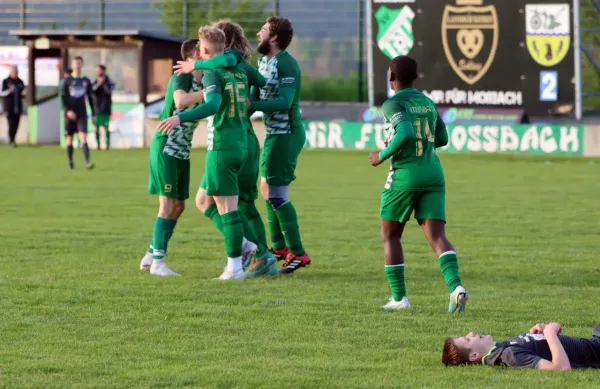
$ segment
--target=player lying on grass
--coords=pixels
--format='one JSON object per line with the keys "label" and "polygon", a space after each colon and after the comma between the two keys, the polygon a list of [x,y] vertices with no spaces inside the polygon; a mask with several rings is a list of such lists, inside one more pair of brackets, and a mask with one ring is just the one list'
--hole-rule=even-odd
{"label": "player lying on grass", "polygon": [[441,362],[448,366],[469,365],[482,365],[512,367],[531,368],[542,370],[553,370],[566,371],[576,368],[600,368],[600,324],[596,327],[591,338],[575,338],[561,334],[561,326],[557,323],[544,324],[540,323],[532,327],[528,333],[507,340],[503,342],[495,342],[491,335],[481,335],[472,332],[460,338],[448,338],[444,343]]}
{"label": "player lying on grass", "polygon": [[392,296],[387,304],[381,307],[386,310],[411,309],[406,293],[404,274],[404,257],[401,242],[403,231],[413,212],[426,237],[439,259],[439,263],[450,293],[449,313],[464,311],[468,296],[459,276],[457,254],[445,234],[446,215],[445,208],[445,181],[442,166],[436,154],[436,148],[447,144],[448,136],[445,125],[438,114],[436,105],[422,93],[413,87],[414,82],[418,77],[416,60],[405,56],[400,56],[393,59],[390,65],[390,82],[395,94],[382,105],[386,122],[390,124],[387,147],[380,152],[371,152],[368,158],[374,167],[391,158],[390,170],[381,197],[380,209],[381,223],[381,233],[384,247],[385,273],[392,290]]}
{"label": "player lying on grass", "polygon": [[266,131],[261,163],[261,194],[267,203],[266,207],[273,252],[280,259],[286,259],[280,273],[286,274],[291,273],[300,268],[310,264],[311,260],[302,243],[296,210],[288,196],[291,184],[295,179],[295,172],[299,155],[303,148],[306,140],[306,133],[303,125],[299,106],[301,85],[301,73],[298,63],[286,50],[293,38],[293,29],[289,20],[282,17],[269,17],[257,35],[260,41],[257,50],[262,56],[258,62],[259,71],[266,80],[266,85],[260,88],[252,88],[250,110],[263,112],[263,118]]}
{"label": "player lying on grass", "polygon": [[[246,123],[248,140],[248,156],[240,171],[239,178],[239,208],[241,212],[245,236],[242,252],[243,266],[246,270],[247,276],[258,276],[267,273],[274,275],[279,273],[273,265],[276,261],[272,253],[268,250],[265,227],[261,217],[255,205],[258,194],[257,181],[258,183],[260,146],[248,115]],[[180,61],[173,67],[178,74],[189,73],[196,69],[204,70],[233,68],[237,66],[246,73],[249,81],[249,86],[261,87],[265,85],[265,80],[259,72],[249,64],[252,51],[241,26],[226,19],[214,22],[213,26],[224,32],[226,41],[224,54],[193,62],[185,61]],[[212,221],[222,233],[222,221],[215,204],[206,193],[206,188],[201,187],[196,197],[196,204],[199,210]],[[256,260],[247,268],[250,262],[255,249],[256,251]]]}
{"label": "player lying on grass", "polygon": [[[197,121],[184,122],[168,129],[159,129],[153,138],[150,149],[150,173],[148,191],[150,195],[159,195],[159,211],[154,226],[152,242],[139,267],[143,270],[150,271],[151,275],[168,276],[178,276],[179,274],[169,269],[165,262],[168,243],[172,235],[178,220],[185,208],[185,201],[189,196],[190,164],[191,144],[194,132],[197,126]],[[193,74],[183,75],[172,75],[168,83],[165,98],[165,103],[161,116],[162,120],[185,112],[194,107],[204,99],[200,86]],[[198,39],[189,39],[182,44],[181,53],[183,59],[194,58],[199,58]]]}
{"label": "player lying on grass", "polygon": [[[239,173],[248,155],[247,116],[246,101],[248,97],[248,77],[239,67],[231,69],[218,69],[205,71],[202,80],[205,93],[205,103],[192,110],[170,118],[160,123],[158,128],[167,130],[185,122],[208,118],[207,152],[206,156],[205,171],[201,186],[215,204],[220,217],[228,260],[226,268],[219,279],[224,280],[245,278],[242,262],[242,249],[244,234],[241,214],[238,209],[239,183]],[[212,27],[201,27],[198,33],[202,58],[209,59],[225,52],[225,36],[222,30]]]}

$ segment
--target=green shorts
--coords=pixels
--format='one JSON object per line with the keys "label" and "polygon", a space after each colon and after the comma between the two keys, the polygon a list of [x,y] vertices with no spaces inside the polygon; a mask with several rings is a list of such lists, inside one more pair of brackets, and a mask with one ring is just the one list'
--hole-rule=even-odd
{"label": "green shorts", "polygon": [[148,189],[148,193],[154,195],[159,195],[184,201],[189,197],[190,169],[190,161],[173,157],[163,153],[164,146],[167,138],[162,139],[153,139],[150,149],[150,171]]}
{"label": "green shorts", "polygon": [[248,132],[248,152],[247,157],[239,172],[239,198],[244,201],[251,202],[256,200],[258,196],[258,189],[257,185],[259,174],[260,145],[257,137],[254,132]]}
{"label": "green shorts", "polygon": [[94,118],[94,123],[95,127],[103,127],[107,129],[109,128],[110,119],[110,115],[108,114],[96,114]]}
{"label": "green shorts", "polygon": [[242,167],[245,162],[248,151],[247,149],[235,150],[210,150],[206,152],[205,172],[201,182],[200,187],[206,190],[207,195],[212,196],[239,196],[239,175]]}
{"label": "green shorts", "polygon": [[304,146],[306,141],[306,133],[303,127],[296,130],[289,134],[266,135],[261,160],[261,176],[266,180],[267,184],[275,186],[284,186],[289,185],[296,179],[295,172],[298,160],[298,157]]}
{"label": "green shorts", "polygon": [[380,207],[380,213],[381,219],[403,223],[408,222],[414,209],[415,217],[419,222],[428,219],[446,221],[445,206],[445,192],[441,191],[404,191],[385,189],[382,192]]}

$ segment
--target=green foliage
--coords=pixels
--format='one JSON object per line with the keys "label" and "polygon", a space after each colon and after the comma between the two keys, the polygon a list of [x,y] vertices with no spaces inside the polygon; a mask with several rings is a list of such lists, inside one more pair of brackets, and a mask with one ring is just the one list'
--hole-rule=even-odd
{"label": "green foliage", "polygon": [[[359,76],[354,72],[347,77],[338,77],[332,76],[325,78],[308,78],[303,75],[301,97],[303,101],[316,101],[355,102],[359,101],[358,90]],[[366,76],[362,78],[363,90],[363,96],[366,95]]]}
{"label": "green foliage", "polygon": [[184,5],[186,0],[162,0],[162,1],[154,3],[154,7],[161,10],[162,14],[160,19],[161,23],[168,27],[170,34],[178,36],[195,37],[199,27],[210,24],[222,18],[228,18],[242,26],[247,36],[251,36],[259,31],[269,13],[266,6],[272,2],[269,0],[241,0],[237,1],[227,0],[187,0],[188,18],[188,26],[187,31],[183,31],[184,27]]}

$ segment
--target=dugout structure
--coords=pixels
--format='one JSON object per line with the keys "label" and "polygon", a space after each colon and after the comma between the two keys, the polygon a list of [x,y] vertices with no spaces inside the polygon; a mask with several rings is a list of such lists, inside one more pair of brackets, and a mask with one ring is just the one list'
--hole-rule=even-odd
{"label": "dugout structure", "polygon": [[[113,97],[113,112],[111,116],[111,130],[113,138],[113,148],[144,147],[145,120],[147,107],[163,98],[168,80],[172,73],[172,66],[180,57],[181,38],[137,30],[98,31],[94,30],[62,30],[58,31],[38,30],[18,30],[9,32],[24,42],[25,46],[17,48],[26,52],[26,74],[20,74],[27,85],[27,141],[32,144],[49,144],[63,142],[63,114],[60,101],[60,84],[74,56],[81,56],[84,60],[83,74],[93,82],[95,78],[95,68],[99,63],[107,66],[107,73],[117,85]],[[90,130],[88,141],[93,148],[97,143]],[[94,129],[90,117],[89,130]]]}

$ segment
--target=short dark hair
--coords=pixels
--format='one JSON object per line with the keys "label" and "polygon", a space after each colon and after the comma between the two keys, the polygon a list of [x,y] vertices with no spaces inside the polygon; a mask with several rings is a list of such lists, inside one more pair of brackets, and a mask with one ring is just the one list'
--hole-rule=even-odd
{"label": "short dark hair", "polygon": [[100,64],[98,65],[96,66],[104,71],[106,71],[106,67],[107,66]]}
{"label": "short dark hair", "polygon": [[73,72],[71,68],[67,68],[65,72],[68,74],[72,74],[72,72]]}
{"label": "short dark hair", "polygon": [[180,51],[181,56],[184,61],[193,56],[194,50],[195,52],[198,48],[198,44],[199,40],[197,39],[191,38],[193,39],[188,39],[182,43],[181,48],[181,53]]}
{"label": "short dark hair", "polygon": [[293,37],[293,30],[291,22],[287,18],[274,16],[267,17],[267,22],[270,26],[269,31],[271,36],[277,36],[276,42],[281,50],[285,50],[291,42]]}
{"label": "short dark hair", "polygon": [[84,62],[82,57],[80,56],[76,56],[72,59],[76,60],[80,60],[78,61]]}
{"label": "short dark hair", "polygon": [[406,85],[412,84],[418,77],[417,66],[417,62],[413,59],[407,56],[396,56],[392,61],[390,65],[390,81],[399,81],[401,84]]}

